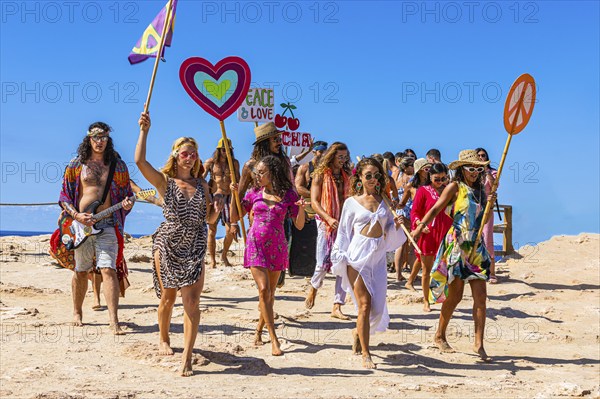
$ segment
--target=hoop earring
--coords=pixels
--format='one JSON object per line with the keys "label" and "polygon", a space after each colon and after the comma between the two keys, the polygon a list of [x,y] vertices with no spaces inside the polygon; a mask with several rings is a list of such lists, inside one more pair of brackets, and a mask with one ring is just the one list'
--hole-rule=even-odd
{"label": "hoop earring", "polygon": [[379,194],[380,194],[381,188],[381,186],[379,182],[378,182],[375,187],[376,193]]}
{"label": "hoop earring", "polygon": [[356,188],[357,193],[358,192],[362,191],[363,185],[361,181],[359,181],[355,184]]}

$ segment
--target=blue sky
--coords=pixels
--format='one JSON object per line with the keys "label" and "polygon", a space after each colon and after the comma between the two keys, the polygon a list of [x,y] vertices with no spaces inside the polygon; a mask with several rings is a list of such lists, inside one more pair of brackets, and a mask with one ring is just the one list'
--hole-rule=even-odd
{"label": "blue sky", "polygon": [[[500,203],[514,205],[514,245],[543,241],[554,235],[599,231],[599,36],[599,7],[597,1],[463,2],[363,2],[359,1],[315,2],[206,2],[179,0],[173,45],[166,53],[167,62],[160,65],[151,106],[152,125],[147,158],[157,167],[164,163],[174,138],[188,134],[200,141],[203,160],[211,154],[220,135],[218,122],[198,107],[186,94],[177,77],[180,64],[188,57],[201,56],[215,63],[226,55],[240,55],[251,66],[253,86],[274,86],[276,103],[289,100],[297,105],[302,128],[321,140],[347,142],[353,156],[412,148],[421,156],[432,146],[441,149],[445,163],[453,161],[461,149],[483,146],[488,150],[493,161],[499,161],[506,138],[502,120],[504,101],[511,84],[521,73],[531,73],[538,83],[538,100],[529,126],[512,140],[499,191]],[[1,109],[0,121],[2,178],[1,203],[56,202],[60,188],[60,172],[74,153],[90,122],[102,120],[113,126],[117,150],[131,166],[132,177],[147,186],[132,161],[138,133],[137,120],[145,100],[153,59],[131,67],[126,58],[138,38],[166,1],[15,2],[3,0],[0,41]],[[57,213],[56,207],[0,208],[0,229],[46,231],[54,230]],[[132,233],[151,233],[162,219],[160,208],[138,203],[125,228]],[[248,159],[254,138],[251,124],[238,122],[234,115],[225,122],[240,161]]]}

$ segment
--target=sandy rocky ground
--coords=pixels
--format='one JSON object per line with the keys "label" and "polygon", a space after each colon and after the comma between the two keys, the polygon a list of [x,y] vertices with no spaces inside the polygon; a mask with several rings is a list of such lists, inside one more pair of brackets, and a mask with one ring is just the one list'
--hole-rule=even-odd
{"label": "sandy rocky ground", "polygon": [[[494,357],[493,363],[481,363],[471,350],[473,342],[470,290],[466,287],[464,301],[460,304],[451,323],[449,340],[458,352],[444,355],[431,346],[440,306],[424,315],[419,293],[409,292],[389,275],[388,304],[392,320],[388,332],[372,337],[373,356],[379,368],[373,371],[362,369],[360,357],[351,355],[351,329],[354,323],[329,318],[334,281],[330,277],[318,294],[316,306],[310,312],[303,307],[307,281],[301,277],[287,278],[285,286],[278,291],[275,307],[279,316],[276,321],[285,356],[270,357],[270,345],[254,348],[252,334],[258,317],[256,289],[249,273],[239,266],[240,254],[233,258],[238,266],[209,269],[201,304],[201,325],[194,356],[195,374],[188,379],[177,376],[183,340],[183,310],[179,303],[173,312],[172,341],[176,356],[162,357],[157,355],[158,329],[156,321],[157,300],[151,286],[150,237],[128,241],[125,254],[129,262],[131,286],[120,303],[120,316],[128,335],[116,337],[109,333],[107,310],[92,311],[91,287],[84,306],[84,327],[70,327],[72,307],[70,292],[71,271],[59,268],[47,254],[49,236],[24,238],[7,236],[0,239],[0,309],[1,327],[0,398],[77,398],[252,397],[256,398],[447,397],[512,397],[535,398],[558,397],[600,397],[600,294],[599,235],[585,233],[578,236],[558,236],[536,246],[520,248],[519,255],[499,264],[500,285],[488,285],[487,352]],[[349,302],[344,309],[354,317],[354,306]]]}

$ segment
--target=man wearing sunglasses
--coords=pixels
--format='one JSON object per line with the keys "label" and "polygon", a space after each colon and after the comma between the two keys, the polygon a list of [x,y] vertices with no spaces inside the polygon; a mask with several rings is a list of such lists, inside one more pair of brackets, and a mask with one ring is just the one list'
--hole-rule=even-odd
{"label": "man wearing sunglasses", "polygon": [[[237,239],[239,232],[237,224],[230,224],[230,212],[233,197],[231,194],[231,173],[228,162],[223,138],[221,138],[212,157],[206,161],[205,166],[204,179],[210,174],[209,186],[213,197],[218,196],[222,196],[224,201],[224,206],[215,223],[208,225],[208,251],[211,258],[211,264],[212,268],[216,268],[216,254],[215,256],[217,224],[220,220],[226,230],[226,234],[223,240],[223,251],[221,255],[221,260],[225,266],[232,266],[227,257],[228,252],[233,240]],[[240,177],[239,168],[239,163],[234,154],[230,139],[227,139],[233,161],[236,180],[238,182]]]}
{"label": "man wearing sunglasses", "polygon": [[[77,151],[78,155],[66,166],[59,202],[64,211],[77,221],[87,226],[94,225],[96,229],[103,229],[102,233],[88,237],[74,252],[75,266],[72,282],[72,290],[74,309],[73,325],[82,326],[82,308],[88,285],[88,274],[94,264],[101,274],[104,285],[104,293],[109,313],[111,329],[116,336],[125,333],[120,328],[117,314],[119,294],[124,295],[124,290],[128,286],[126,269],[123,256],[123,236],[125,219],[134,204],[128,198],[132,193],[128,169],[126,164],[114,149],[112,139],[109,134],[112,130],[106,123],[96,122],[89,126],[88,131]],[[91,211],[97,213],[120,202],[124,206],[108,217],[96,222]],[[95,210],[91,209],[97,202],[101,203]]]}

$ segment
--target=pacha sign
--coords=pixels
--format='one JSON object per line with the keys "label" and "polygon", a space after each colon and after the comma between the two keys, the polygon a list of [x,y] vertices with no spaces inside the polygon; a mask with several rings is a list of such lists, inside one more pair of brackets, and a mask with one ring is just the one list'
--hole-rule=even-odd
{"label": "pacha sign", "polygon": [[311,146],[311,134],[309,133],[296,132],[284,131],[282,134],[282,145],[290,147],[302,147],[306,148]]}
{"label": "pacha sign", "polygon": [[274,120],[274,100],[273,89],[250,88],[244,101],[238,111],[238,120],[242,122],[269,122]]}

